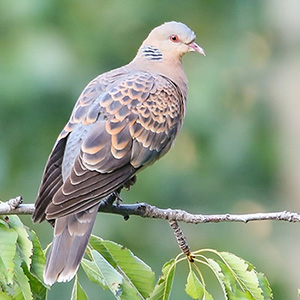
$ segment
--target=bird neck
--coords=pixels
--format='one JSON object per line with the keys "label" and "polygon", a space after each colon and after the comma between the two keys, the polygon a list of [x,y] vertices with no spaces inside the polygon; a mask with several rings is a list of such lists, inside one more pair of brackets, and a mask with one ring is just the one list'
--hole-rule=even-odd
{"label": "bird neck", "polygon": [[156,73],[164,76],[168,78],[174,82],[180,89],[185,99],[186,99],[187,95],[187,78],[184,72],[181,58],[164,55],[160,52],[157,48],[148,46],[144,47],[142,46],[139,50],[136,56],[128,65],[132,68],[152,73]]}
{"label": "bird neck", "polygon": [[143,57],[148,60],[153,61],[160,61],[163,59],[163,55],[161,51],[157,48],[153,46],[142,45],[139,51],[138,55],[142,56]]}

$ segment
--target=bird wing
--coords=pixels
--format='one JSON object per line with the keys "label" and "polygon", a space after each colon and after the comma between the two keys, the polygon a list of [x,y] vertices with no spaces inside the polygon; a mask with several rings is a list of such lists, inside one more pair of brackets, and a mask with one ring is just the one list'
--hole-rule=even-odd
{"label": "bird wing", "polygon": [[[154,162],[169,150],[181,125],[184,113],[184,99],[178,87],[170,80],[160,75],[139,71],[127,70],[124,68],[103,74],[91,82],[82,93],[75,106],[69,121],[60,135],[46,166],[45,172],[36,206],[40,211],[35,214],[35,219],[40,220],[46,209],[47,219],[52,219],[65,216],[83,211],[92,207],[102,199],[122,186],[141,168]],[[60,174],[55,185],[54,178],[56,173]],[[56,186],[52,190],[47,187],[52,185]]]}

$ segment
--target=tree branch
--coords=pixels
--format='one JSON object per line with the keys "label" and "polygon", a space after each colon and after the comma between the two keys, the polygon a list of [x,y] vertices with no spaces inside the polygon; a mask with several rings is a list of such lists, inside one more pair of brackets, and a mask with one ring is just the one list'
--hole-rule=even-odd
{"label": "tree branch", "polygon": [[[216,214],[212,215],[192,214],[182,210],[174,209],[163,209],[144,203],[131,204],[125,205],[126,204],[118,205],[103,201],[100,206],[99,211],[101,212],[122,215],[127,220],[131,214],[147,218],[164,219],[170,221],[182,222],[195,224],[202,223],[234,222],[241,222],[246,223],[251,221],[274,220],[292,222],[300,222],[300,214],[293,212],[284,211],[280,212],[261,213],[243,214]],[[34,204],[22,204],[22,197],[18,196],[0,204],[0,215],[23,214],[32,214],[34,210]]]}
{"label": "tree branch", "polygon": [[16,197],[11,199],[5,202],[0,202],[0,215],[6,215],[17,214],[17,215],[21,214],[30,215],[33,213],[34,209],[34,204],[22,204],[23,200],[22,196],[18,196]]}

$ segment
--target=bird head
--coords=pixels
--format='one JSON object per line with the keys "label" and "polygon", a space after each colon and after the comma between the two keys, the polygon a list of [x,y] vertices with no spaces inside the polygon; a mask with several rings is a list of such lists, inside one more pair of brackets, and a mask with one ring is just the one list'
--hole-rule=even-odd
{"label": "bird head", "polygon": [[176,59],[181,58],[185,54],[192,51],[197,52],[205,56],[205,53],[203,49],[195,43],[196,35],[189,27],[184,24],[179,22],[171,21],[172,22],[167,22],[153,29],[143,43],[140,49],[141,54],[147,58],[151,60],[159,60],[163,58]]}

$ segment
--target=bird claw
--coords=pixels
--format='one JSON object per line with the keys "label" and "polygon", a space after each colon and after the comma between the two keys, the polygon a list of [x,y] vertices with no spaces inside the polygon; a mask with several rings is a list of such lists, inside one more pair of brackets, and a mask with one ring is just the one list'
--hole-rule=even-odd
{"label": "bird claw", "polygon": [[119,191],[114,191],[116,192],[113,192],[107,197],[102,201],[106,204],[104,205],[108,205],[112,206],[115,201],[116,201],[116,205],[119,206],[120,206],[120,203],[123,202],[122,198],[120,196]]}
{"label": "bird claw", "polygon": [[102,201],[105,202],[106,205],[113,205],[113,204],[116,200],[116,205],[119,206],[120,206],[121,202],[123,202],[122,197],[121,199],[120,193],[123,187],[127,189],[125,190],[130,190],[131,186],[132,186],[136,183],[137,179],[137,178],[134,174],[134,176],[124,183],[122,187],[113,192]]}
{"label": "bird claw", "polygon": [[128,181],[124,183],[124,187],[125,187],[127,191],[129,191],[132,185],[133,186],[137,181],[137,177],[135,174],[133,177],[128,180]]}
{"label": "bird claw", "polygon": [[118,208],[123,201],[119,193],[118,192],[114,192],[115,196],[114,194],[116,202],[116,205]]}

